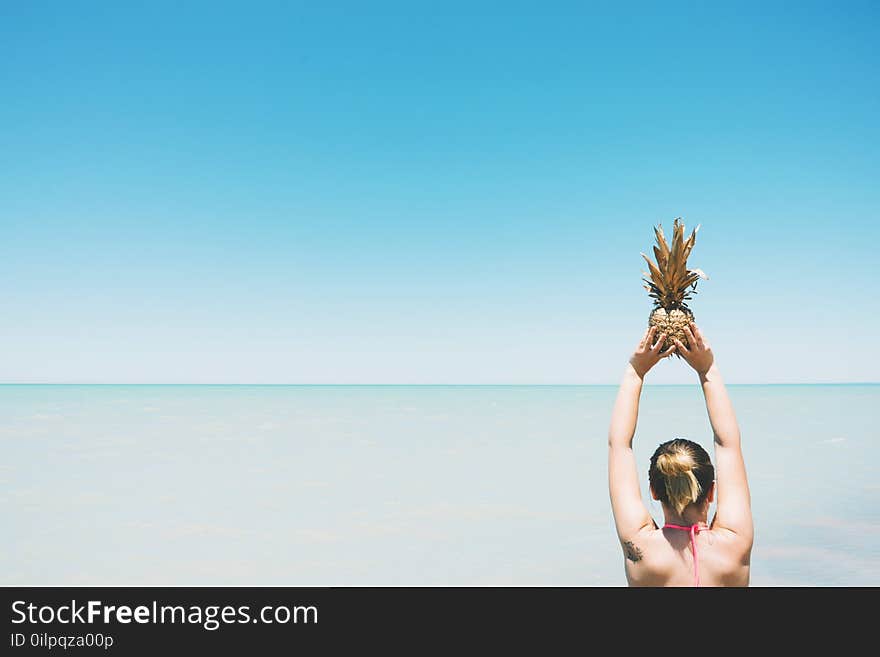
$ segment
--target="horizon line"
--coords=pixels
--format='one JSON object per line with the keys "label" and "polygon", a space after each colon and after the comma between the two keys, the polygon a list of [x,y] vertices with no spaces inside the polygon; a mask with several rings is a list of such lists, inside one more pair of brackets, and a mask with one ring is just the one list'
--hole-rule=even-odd
{"label": "horizon line", "polygon": [[[96,382],[58,382],[54,381],[44,382],[22,382],[7,381],[0,382],[0,386],[133,386],[204,386],[279,387],[486,387],[599,387],[618,386],[620,382],[598,383],[363,383],[270,383],[248,382]],[[870,385],[880,385],[880,381],[820,381],[810,382],[794,381],[792,382],[750,382],[744,383],[724,382],[728,386],[793,386]],[[655,383],[645,382],[644,385],[678,387],[691,386],[695,383]]]}

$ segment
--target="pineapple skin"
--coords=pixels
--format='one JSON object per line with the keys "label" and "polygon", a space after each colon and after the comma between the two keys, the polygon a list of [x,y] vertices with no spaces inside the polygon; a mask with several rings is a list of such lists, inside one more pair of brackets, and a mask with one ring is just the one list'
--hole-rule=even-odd
{"label": "pineapple skin", "polygon": [[[690,322],[694,321],[693,313],[686,309],[674,309],[668,312],[665,308],[660,307],[654,309],[649,316],[649,326],[657,326],[657,330],[656,335],[658,336],[662,333],[666,333],[666,339],[663,346],[664,350],[673,346],[676,338],[680,341],[687,347],[689,347],[688,340],[686,335],[684,329]],[[673,354],[680,357],[677,351]]]}

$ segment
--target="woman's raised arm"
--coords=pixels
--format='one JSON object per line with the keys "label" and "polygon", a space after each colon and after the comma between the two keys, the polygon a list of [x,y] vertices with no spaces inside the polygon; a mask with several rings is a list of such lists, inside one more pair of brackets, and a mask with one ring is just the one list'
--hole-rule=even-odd
{"label": "woman's raised arm", "polygon": [[699,375],[708,414],[714,435],[715,448],[717,500],[716,513],[712,523],[713,528],[726,528],[750,542],[754,538],[749,489],[741,446],[741,437],[734,410],[710,346],[702,332],[694,323],[684,329],[689,343],[686,348],[680,341],[675,341],[678,351]]}
{"label": "woman's raised arm", "polygon": [[639,402],[644,376],[655,364],[675,350],[674,346],[665,351],[661,350],[666,335],[660,335],[658,340],[654,342],[656,327],[651,327],[645,333],[626,367],[613,408],[608,438],[609,450],[608,472],[609,476],[609,489],[613,514],[618,535],[624,547],[642,528],[653,526],[653,519],[642,501],[638,474],[632,444],[637,422]]}

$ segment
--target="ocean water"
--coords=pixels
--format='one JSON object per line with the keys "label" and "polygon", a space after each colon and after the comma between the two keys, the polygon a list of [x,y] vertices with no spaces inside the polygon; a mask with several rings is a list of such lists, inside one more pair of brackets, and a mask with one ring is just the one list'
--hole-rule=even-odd
{"label": "ocean water", "polygon": [[[1,385],[0,390],[0,500],[3,510],[3,548],[0,552],[0,585],[428,585],[625,586],[622,557],[615,537],[607,490],[607,428],[616,386],[303,386]],[[880,403],[880,385],[728,386],[741,427],[756,528],[751,581],[754,586],[880,586],[880,436],[875,419]],[[699,386],[645,386],[635,447],[647,501],[647,461],[659,441],[684,435],[711,449],[711,433]],[[663,519],[658,503],[648,501],[654,519]]]}

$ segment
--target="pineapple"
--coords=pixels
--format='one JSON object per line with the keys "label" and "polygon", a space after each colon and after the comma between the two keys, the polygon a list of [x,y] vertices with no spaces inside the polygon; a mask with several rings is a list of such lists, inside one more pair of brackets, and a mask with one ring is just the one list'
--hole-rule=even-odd
{"label": "pineapple", "polygon": [[683,328],[695,318],[685,302],[696,292],[697,279],[709,279],[700,269],[687,269],[687,259],[693,249],[699,224],[688,238],[684,239],[684,225],[677,217],[673,224],[673,231],[671,248],[667,243],[660,224],[654,229],[657,245],[653,247],[656,263],[652,262],[646,254],[640,253],[648,264],[649,272],[644,272],[645,289],[654,300],[654,307],[649,317],[649,326],[657,326],[657,334],[666,333],[666,339],[662,349],[667,349],[673,345],[676,338],[687,346],[688,342]]}

